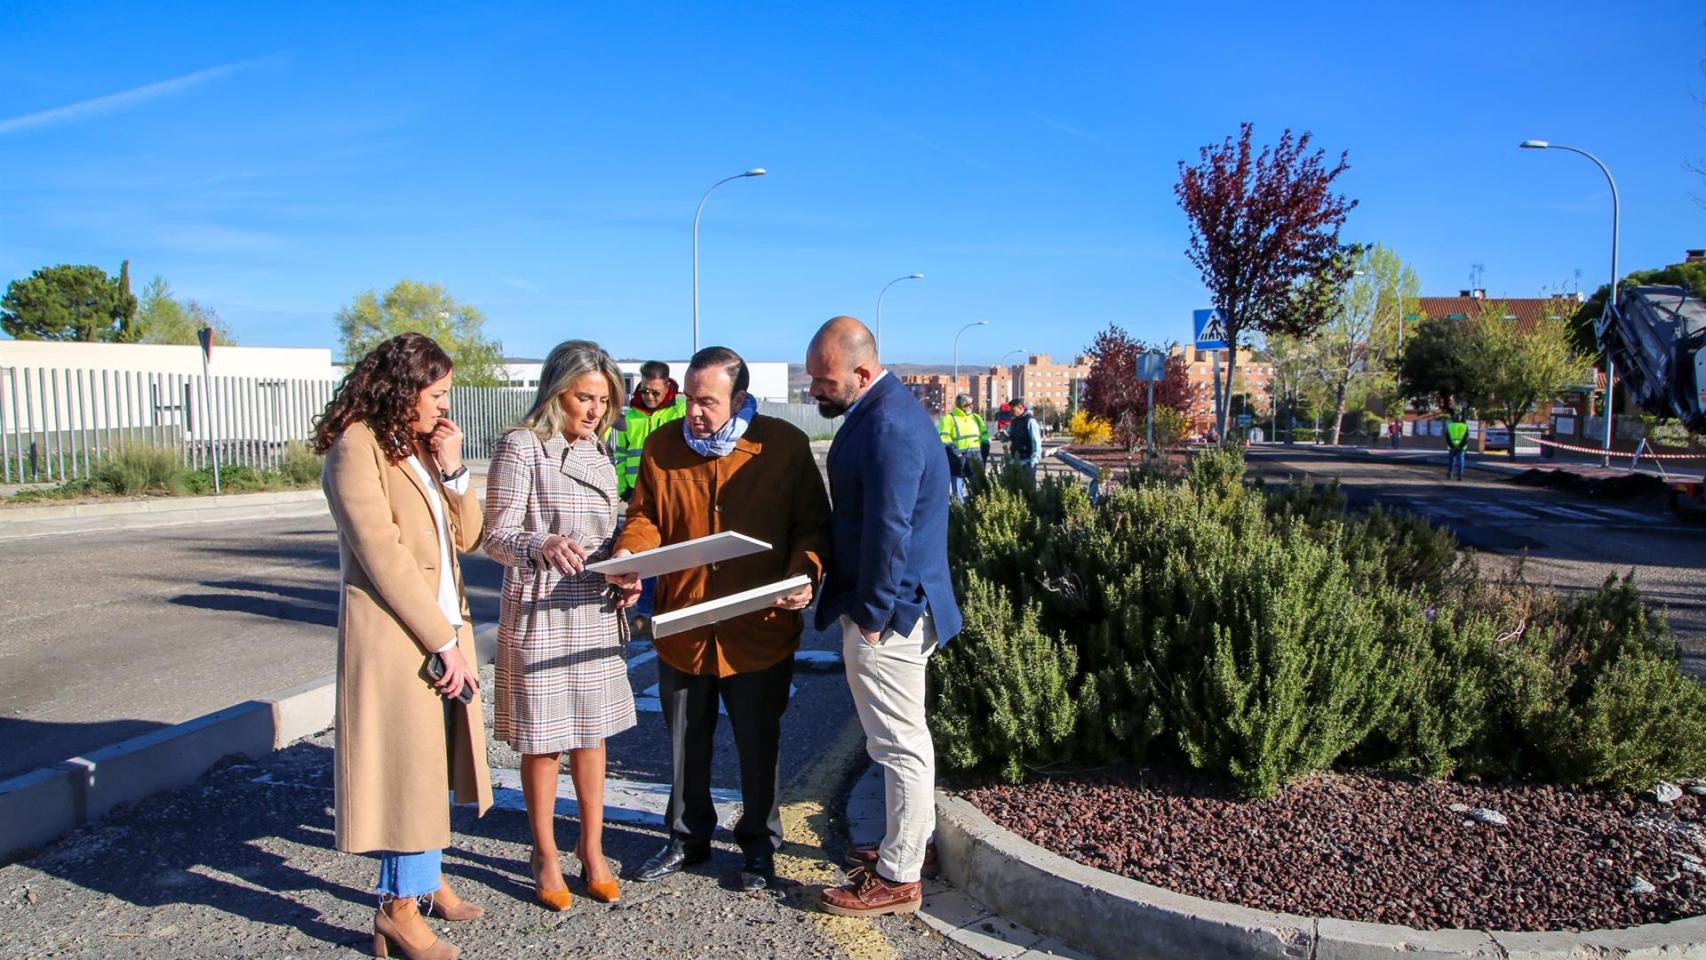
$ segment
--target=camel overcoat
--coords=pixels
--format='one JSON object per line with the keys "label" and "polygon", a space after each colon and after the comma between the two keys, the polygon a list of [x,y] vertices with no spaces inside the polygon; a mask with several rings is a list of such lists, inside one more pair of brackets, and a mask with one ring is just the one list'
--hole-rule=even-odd
{"label": "camel overcoat", "polygon": [[406,461],[391,465],[370,427],[359,421],[346,428],[327,452],[321,482],[339,531],[340,590],[334,775],[337,849],[349,852],[421,852],[450,846],[449,794],[453,789],[457,803],[477,803],[481,815],[493,804],[480,695],[468,706],[439,697],[425,673],[431,653],[452,638],[452,628],[437,601],[441,552],[428,496],[443,498],[463,623],[456,633],[460,650],[469,665],[478,662],[457,553],[472,552],[481,541],[482,511],[471,486],[459,497],[435,481],[428,491]]}

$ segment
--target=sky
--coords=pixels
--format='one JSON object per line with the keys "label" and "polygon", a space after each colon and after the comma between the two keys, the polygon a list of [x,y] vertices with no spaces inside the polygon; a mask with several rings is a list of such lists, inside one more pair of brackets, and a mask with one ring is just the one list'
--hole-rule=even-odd
{"label": "sky", "polygon": [[1070,356],[1111,323],[1154,343],[1190,338],[1190,311],[1208,304],[1173,191],[1180,164],[1252,121],[1258,144],[1294,129],[1351,165],[1337,184],[1356,202],[1342,239],[1386,244],[1417,269],[1425,295],[1454,294],[1478,277],[1495,298],[1599,286],[1610,275],[1610,188],[1589,160],[1566,152],[1517,150],[1527,137],[1580,146],[1598,155],[1619,180],[1624,271],[1673,263],[1706,238],[1706,180],[1686,167],[1706,155],[1706,10],[1697,1],[1500,3],[1375,4],[911,3],[874,1],[830,4],[0,4],[0,284],[56,263],[130,264],[138,286],[153,275],[218,311],[244,345],[336,347],[334,314],[357,295],[406,278],[436,282],[480,310],[509,355],[539,357],[562,338],[595,338],[618,357],[685,356],[692,338],[691,231],[695,206],[711,183],[757,166],[770,173],[718,187],[701,220],[701,345],[728,344],[753,360],[800,360],[815,326],[836,313],[873,320],[879,291],[894,277],[926,274],[891,288],[883,305],[882,353],[888,361],[950,363],[990,364],[1015,351]]}

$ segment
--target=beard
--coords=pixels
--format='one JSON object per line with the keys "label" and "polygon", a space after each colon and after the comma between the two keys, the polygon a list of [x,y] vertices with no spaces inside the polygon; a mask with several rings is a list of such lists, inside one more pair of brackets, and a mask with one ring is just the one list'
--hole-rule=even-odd
{"label": "beard", "polygon": [[827,419],[833,419],[844,415],[852,405],[852,398],[850,394],[842,396],[821,397],[817,398],[817,406],[821,416]]}

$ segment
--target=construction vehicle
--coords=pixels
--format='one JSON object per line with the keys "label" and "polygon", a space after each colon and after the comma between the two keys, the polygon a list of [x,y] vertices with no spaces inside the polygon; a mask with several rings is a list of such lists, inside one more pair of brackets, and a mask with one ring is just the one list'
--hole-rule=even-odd
{"label": "construction vehicle", "polygon": [[[1624,387],[1637,403],[1654,414],[1675,416],[1691,433],[1706,433],[1706,303],[1684,286],[1623,286],[1595,324],[1595,333],[1601,347],[1614,362]],[[1706,519],[1706,480],[1674,481],[1668,486],[1671,508],[1679,514]]]}

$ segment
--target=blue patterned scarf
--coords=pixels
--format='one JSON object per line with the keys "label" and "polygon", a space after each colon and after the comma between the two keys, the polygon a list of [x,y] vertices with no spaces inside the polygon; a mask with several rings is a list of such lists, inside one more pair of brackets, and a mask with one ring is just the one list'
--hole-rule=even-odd
{"label": "blue patterned scarf", "polygon": [[689,447],[697,453],[708,458],[721,458],[733,452],[739,439],[745,434],[757,410],[757,401],[749,393],[743,405],[717,432],[706,438],[695,437],[686,418],[682,419],[684,436]]}

